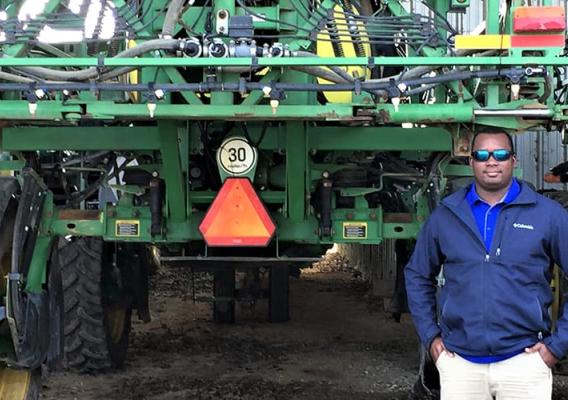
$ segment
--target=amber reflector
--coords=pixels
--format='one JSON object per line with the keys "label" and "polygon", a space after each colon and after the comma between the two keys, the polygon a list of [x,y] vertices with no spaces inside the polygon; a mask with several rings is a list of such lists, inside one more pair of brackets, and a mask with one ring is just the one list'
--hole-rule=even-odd
{"label": "amber reflector", "polygon": [[246,178],[227,178],[198,228],[209,246],[267,246],[275,231],[275,226],[263,204],[256,193],[250,181]]}

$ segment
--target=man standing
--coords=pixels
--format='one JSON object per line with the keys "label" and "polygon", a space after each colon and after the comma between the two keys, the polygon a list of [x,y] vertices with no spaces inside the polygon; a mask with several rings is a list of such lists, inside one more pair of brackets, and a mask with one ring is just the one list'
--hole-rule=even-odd
{"label": "man standing", "polygon": [[[568,273],[568,214],[558,203],[538,194],[512,176],[516,160],[511,137],[504,131],[494,129],[476,134],[473,139],[470,165],[473,169],[474,183],[442,200],[422,229],[411,259],[405,270],[406,283],[409,305],[413,320],[422,342],[427,348],[439,371],[442,400],[524,400],[543,400],[551,398],[552,386],[551,368],[568,353],[568,306],[564,310],[553,333],[548,309],[553,299],[550,283],[552,277],[551,266],[556,262]],[[436,282],[443,265],[443,284],[436,300]]]}

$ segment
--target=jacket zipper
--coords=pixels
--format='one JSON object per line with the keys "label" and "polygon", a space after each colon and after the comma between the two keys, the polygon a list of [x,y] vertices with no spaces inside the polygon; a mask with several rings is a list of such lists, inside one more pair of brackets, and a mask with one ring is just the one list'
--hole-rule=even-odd
{"label": "jacket zipper", "polygon": [[[495,253],[495,257],[501,257],[501,248],[502,240],[504,232],[508,219],[508,215],[505,215],[508,204],[505,204],[501,209],[497,220],[496,225],[499,229],[494,232],[493,242],[497,242]],[[490,355],[494,354],[493,348],[490,343],[489,337],[489,333],[492,331],[491,326],[492,322],[491,315],[487,314],[487,310],[485,308],[485,325],[486,323],[485,337],[487,345]],[[492,250],[492,245],[489,250],[489,253],[486,258],[486,262],[489,262],[490,257],[489,255]],[[484,301],[484,306],[487,307],[487,300]],[[488,297],[483,297],[486,299]],[[495,267],[495,264],[492,266]]]}
{"label": "jacket zipper", "polygon": [[[502,208],[498,219],[497,224],[500,228],[498,232],[495,233],[499,236],[493,238],[495,238],[498,242],[497,243],[497,247],[495,251],[495,255],[498,257],[502,256],[501,255],[501,247],[504,231],[506,229],[508,218],[509,220],[509,215],[505,214],[507,208],[508,208],[509,204],[505,204]],[[498,223],[501,222],[501,224]]]}

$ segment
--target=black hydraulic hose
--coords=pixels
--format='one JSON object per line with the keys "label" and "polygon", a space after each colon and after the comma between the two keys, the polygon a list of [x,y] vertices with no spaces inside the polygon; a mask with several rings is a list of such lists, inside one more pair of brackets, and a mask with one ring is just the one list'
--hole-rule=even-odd
{"label": "black hydraulic hose", "polygon": [[85,91],[89,90],[104,91],[121,91],[128,92],[135,91],[146,92],[159,89],[168,92],[192,91],[202,93],[214,91],[237,92],[259,90],[269,87],[274,91],[358,91],[364,91],[371,92],[381,90],[392,90],[394,85],[404,84],[408,87],[422,85],[438,84],[448,82],[465,80],[475,78],[522,77],[526,74],[524,68],[511,68],[500,70],[474,71],[461,71],[434,76],[414,79],[402,79],[398,81],[378,82],[368,82],[356,80],[352,83],[330,84],[285,83],[275,82],[268,84],[257,82],[210,82],[175,84],[162,84],[158,83],[144,84],[87,83],[70,82],[60,83],[45,83],[37,82],[32,84],[16,83],[0,83],[0,91],[29,91],[33,89],[41,89],[45,91],[60,91],[64,90],[75,91]]}
{"label": "black hydraulic hose", "polygon": [[206,1],[203,5],[200,13],[197,18],[194,22],[190,28],[191,32],[194,32],[194,30],[198,23],[201,19],[206,9],[211,1],[212,0],[206,0]]}
{"label": "black hydraulic hose", "polygon": [[[292,69],[310,74],[334,83],[342,83],[353,82],[354,78],[337,67],[333,67],[333,71],[330,71],[320,67],[304,66],[293,66]],[[33,83],[38,81],[39,77],[35,76],[36,79],[33,79],[34,75],[21,72],[32,77],[26,77],[19,75],[4,72],[0,71],[0,80],[3,80],[22,83]],[[118,76],[131,72],[134,69],[131,67],[120,67],[122,68],[117,68],[101,75],[99,81],[105,81]],[[20,72],[17,68],[12,70]],[[59,81],[60,82],[49,82],[52,83],[63,83]],[[338,69],[341,73],[337,73]]]}
{"label": "black hydraulic hose", "polygon": [[168,11],[167,11],[162,29],[162,37],[167,39],[172,38],[174,29],[177,22],[179,18],[184,4],[184,0],[171,0],[168,6]]}
{"label": "black hydraulic hose", "polygon": [[325,237],[331,236],[332,220],[331,221],[332,208],[332,204],[333,182],[331,179],[322,179],[320,187],[320,208],[319,212],[320,216],[320,227],[321,231],[320,234]]}
{"label": "black hydraulic hose", "polygon": [[153,236],[158,235],[162,233],[163,215],[163,183],[162,179],[157,178],[153,178],[150,182],[149,187],[150,200],[151,220],[151,235]]}
{"label": "black hydraulic hose", "polygon": [[328,21],[326,24],[326,29],[328,33],[332,45],[333,51],[336,57],[346,57],[342,46],[341,45],[340,35],[337,29],[337,27],[333,21]]}
{"label": "black hydraulic hose", "polygon": [[[349,74],[341,68],[336,66],[330,66],[328,68],[347,82],[353,82],[354,78]],[[318,55],[310,52],[304,51],[298,51],[296,56],[303,57],[319,57]]]}
{"label": "black hydraulic hose", "polygon": [[443,21],[447,28],[450,33],[455,34],[453,35],[458,34],[458,33],[444,16],[438,11],[430,5],[427,1],[423,0],[422,0],[422,4],[425,6],[439,18]]}
{"label": "black hydraulic hose", "polygon": [[[160,13],[156,13],[150,20],[146,21],[146,23],[139,27],[136,31],[136,33],[144,32],[147,28],[153,24],[158,19],[163,16],[164,12],[158,12]],[[140,39],[139,35],[137,38]]]}
{"label": "black hydraulic hose", "polygon": [[265,121],[261,130],[260,136],[256,143],[254,142],[250,136],[246,123],[247,122],[241,122],[241,128],[243,131],[247,140],[254,147],[258,149],[264,138],[269,124]]}
{"label": "black hydraulic hose", "polygon": [[313,32],[309,29],[303,28],[297,25],[298,24],[294,24],[281,20],[280,20],[269,18],[265,15],[264,16],[257,13],[252,10],[244,4],[242,0],[235,0],[238,5],[244,10],[251,15],[261,19],[262,20],[269,22],[273,22],[277,23],[281,25],[288,26],[292,27],[299,31],[304,31],[308,33],[309,33]]}
{"label": "black hydraulic hose", "polygon": [[[340,76],[334,72],[336,71],[330,71],[323,68],[318,67],[304,66],[295,66],[291,69],[307,73],[334,83],[344,83],[353,82],[354,79],[348,74],[342,74]],[[349,79],[344,78],[343,75],[348,75]]]}
{"label": "black hydraulic hose", "polygon": [[[413,14],[405,16],[387,16],[365,15],[356,15],[348,10],[338,1],[334,1],[335,4],[342,7],[342,13],[346,15],[343,18],[341,15],[337,16],[333,15],[332,19],[329,14],[321,11],[322,7],[314,7],[313,11],[308,10],[303,2],[304,1],[292,1],[291,4],[294,9],[300,14],[298,7],[294,4],[300,4],[306,12],[306,16],[302,15],[304,19],[314,13],[320,16],[322,20],[327,20],[333,19],[337,26],[345,26],[350,24],[347,21],[352,18],[356,21],[364,22],[367,29],[371,25],[376,25],[382,27],[387,25],[387,21],[397,21],[400,27],[406,29],[412,25],[408,22],[416,22],[418,16],[422,20],[435,24],[435,19],[423,15]],[[319,25],[316,24],[310,24],[315,28]],[[324,9],[329,11],[330,9]]]}
{"label": "black hydraulic hose", "polygon": [[[297,2],[295,1],[290,1],[290,4],[297,14],[305,21],[307,25],[309,25],[313,28],[317,28],[317,24],[315,24],[309,19],[310,13],[309,11],[303,3],[302,1]],[[304,15],[301,11],[296,5],[296,3],[301,4],[303,8],[307,11],[306,15]]]}
{"label": "black hydraulic hose", "polygon": [[408,90],[408,91],[404,93],[409,96],[417,94],[423,93],[436,87],[438,85],[434,84],[429,84],[427,85],[423,85],[415,89]]}
{"label": "black hydraulic hose", "polygon": [[[71,193],[71,196],[69,200],[69,204],[73,206],[79,206],[80,203],[85,200],[99,190],[102,185],[107,181],[118,175],[118,171],[114,171],[112,175],[108,175],[110,171],[114,165],[117,157],[115,153],[111,151],[109,162],[106,164],[104,172],[97,180],[82,191],[78,192]],[[127,163],[122,164],[126,165]]]}
{"label": "black hydraulic hose", "polygon": [[[349,28],[350,33],[354,48],[357,56],[361,57],[365,56],[365,50],[360,40],[361,32],[360,34],[356,19],[352,15],[351,18]],[[353,6],[349,0],[343,0],[342,2],[344,10],[353,12]]]}
{"label": "black hydraulic hose", "polygon": [[[340,83],[349,82],[351,83],[355,81],[355,78],[341,68],[336,66],[327,67],[336,74],[341,78],[342,78],[343,82],[337,82],[332,79],[330,79],[323,77],[325,79],[331,82]],[[298,51],[297,54],[299,56],[316,57],[320,57],[318,55],[310,52],[304,51]],[[378,97],[383,97],[386,92],[378,90],[371,93]],[[322,77],[322,76],[315,72],[328,72],[320,67],[318,71],[314,71],[308,72],[314,75]],[[294,69],[299,69],[298,67]]]}
{"label": "black hydraulic hose", "polygon": [[[79,81],[97,78],[100,74],[100,70],[94,67],[78,71],[63,71],[40,67],[20,67],[21,71],[49,80],[62,81]],[[130,49],[125,50],[118,54],[112,58],[131,57],[136,57],[141,55],[150,51],[161,50],[176,51],[180,45],[178,39],[155,39],[143,43]],[[124,67],[130,69],[124,73],[135,69],[134,67]]]}
{"label": "black hydraulic hose", "polygon": [[0,72],[0,80],[4,80],[9,81],[23,83],[31,83],[35,82],[35,80],[31,78],[24,77],[19,75],[8,73],[1,71]]}

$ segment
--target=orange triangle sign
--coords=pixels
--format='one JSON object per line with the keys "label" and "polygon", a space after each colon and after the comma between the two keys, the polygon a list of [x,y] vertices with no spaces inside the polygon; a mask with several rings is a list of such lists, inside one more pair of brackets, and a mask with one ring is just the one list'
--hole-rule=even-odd
{"label": "orange triangle sign", "polygon": [[200,231],[208,246],[267,246],[275,231],[275,226],[263,204],[256,193],[248,178],[227,178],[199,226]]}

